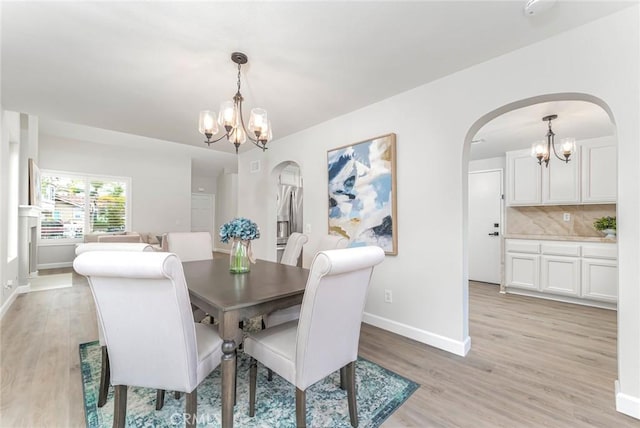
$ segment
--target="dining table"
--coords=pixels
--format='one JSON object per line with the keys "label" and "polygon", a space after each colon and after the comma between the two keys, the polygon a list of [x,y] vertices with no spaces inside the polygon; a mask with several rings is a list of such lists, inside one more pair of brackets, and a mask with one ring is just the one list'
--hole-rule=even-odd
{"label": "dining table", "polygon": [[235,395],[236,361],[236,352],[242,339],[242,333],[239,326],[240,321],[301,303],[309,272],[308,269],[261,260],[251,265],[249,272],[239,274],[229,272],[229,259],[224,256],[207,260],[186,262],[182,263],[192,305],[213,316],[219,323],[218,330],[223,341],[221,347],[223,356],[221,362],[221,427],[232,428]]}

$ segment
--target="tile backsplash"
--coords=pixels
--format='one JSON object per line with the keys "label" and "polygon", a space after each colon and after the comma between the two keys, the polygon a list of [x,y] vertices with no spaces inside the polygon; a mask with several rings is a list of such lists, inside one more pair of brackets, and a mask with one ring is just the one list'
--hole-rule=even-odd
{"label": "tile backsplash", "polygon": [[[596,205],[574,205],[552,206],[506,207],[506,233],[522,235],[545,235],[575,237],[603,237],[604,234],[594,229],[593,224],[596,218],[607,216],[616,216],[616,204],[600,204]],[[563,219],[564,213],[569,213],[571,220],[566,223]]]}

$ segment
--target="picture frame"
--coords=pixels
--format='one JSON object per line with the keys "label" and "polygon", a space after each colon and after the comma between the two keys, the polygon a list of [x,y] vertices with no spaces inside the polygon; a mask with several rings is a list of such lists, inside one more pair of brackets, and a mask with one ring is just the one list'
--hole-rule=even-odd
{"label": "picture frame", "polygon": [[40,171],[35,162],[32,158],[28,158],[29,184],[29,205],[34,206],[41,206],[42,197],[41,192],[41,180]]}
{"label": "picture frame", "polygon": [[344,236],[350,241],[349,246],[377,245],[381,247],[387,255],[398,255],[396,152],[396,134],[391,133],[356,143],[328,150],[327,155],[328,190],[328,224],[329,234]]}

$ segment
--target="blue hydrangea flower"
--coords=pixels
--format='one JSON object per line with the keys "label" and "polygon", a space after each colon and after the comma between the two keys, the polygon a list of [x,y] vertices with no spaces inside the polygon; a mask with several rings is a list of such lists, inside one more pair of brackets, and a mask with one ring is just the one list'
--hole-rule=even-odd
{"label": "blue hydrangea flower", "polygon": [[249,240],[258,239],[260,236],[260,232],[256,223],[246,218],[240,217],[241,218],[236,218],[222,225],[219,230],[219,235],[220,239],[223,243],[227,243],[232,239]]}

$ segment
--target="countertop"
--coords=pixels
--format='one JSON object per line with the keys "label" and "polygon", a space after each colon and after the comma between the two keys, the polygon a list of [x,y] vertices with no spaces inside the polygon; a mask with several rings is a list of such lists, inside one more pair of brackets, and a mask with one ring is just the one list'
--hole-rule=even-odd
{"label": "countertop", "polygon": [[506,234],[505,234],[502,236],[506,239],[517,239],[540,240],[565,241],[580,242],[592,242],[613,243],[617,243],[617,239],[613,239],[602,237],[567,236],[543,235]]}

